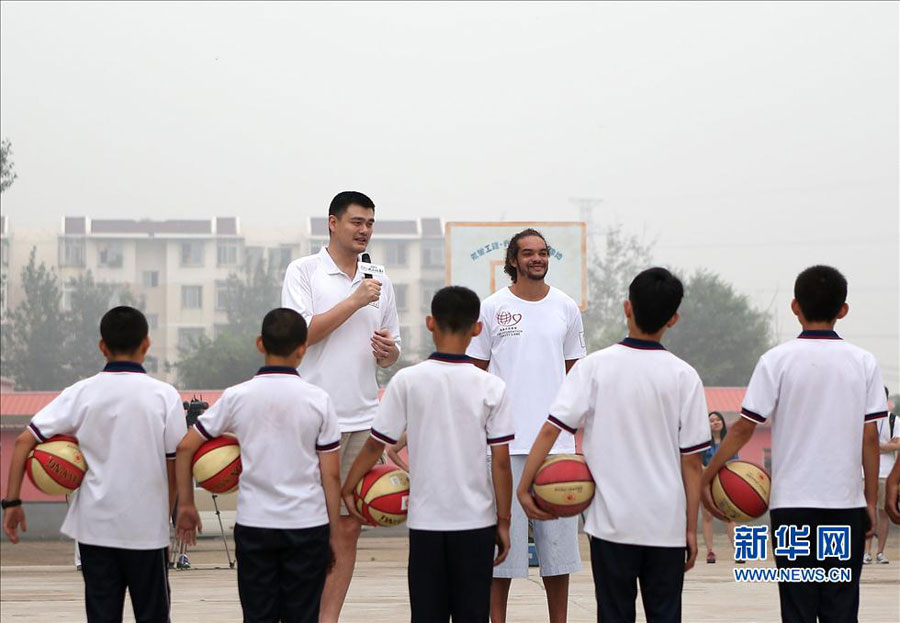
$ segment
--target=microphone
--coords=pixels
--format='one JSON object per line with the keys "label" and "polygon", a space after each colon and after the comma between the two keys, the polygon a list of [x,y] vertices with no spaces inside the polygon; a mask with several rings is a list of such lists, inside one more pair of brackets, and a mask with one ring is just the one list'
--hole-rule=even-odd
{"label": "microphone", "polygon": [[[363,253],[361,257],[362,262],[367,264],[371,264],[371,262],[370,255],[367,253]],[[364,279],[373,279],[373,275],[370,273],[364,273]]]}

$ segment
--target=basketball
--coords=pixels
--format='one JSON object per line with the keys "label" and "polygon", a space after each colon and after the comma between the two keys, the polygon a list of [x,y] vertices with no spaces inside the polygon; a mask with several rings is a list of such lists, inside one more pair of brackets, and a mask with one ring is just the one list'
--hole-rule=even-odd
{"label": "basketball", "polygon": [[199,486],[214,494],[225,494],[234,492],[238,487],[242,467],[239,442],[234,436],[224,435],[207,441],[198,448],[192,460],[193,477]]}
{"label": "basketball", "polygon": [[385,465],[378,465],[368,472],[360,481],[354,490],[354,497],[357,509],[362,516],[372,523],[385,527],[396,526],[404,522],[407,517],[410,484],[408,473],[396,467]]}
{"label": "basketball", "polygon": [[725,464],[714,478],[711,485],[713,499],[717,507],[732,521],[745,522],[759,517],[765,513],[768,507],[771,482],[769,474],[761,467],[745,461],[735,460]]}
{"label": "basketball", "polygon": [[536,473],[533,485],[533,493],[537,504],[541,509],[559,517],[568,517],[577,515],[589,506],[595,492],[595,485],[588,467],[582,455],[552,455],[546,459]]}
{"label": "basketball", "polygon": [[87,469],[87,465],[74,437],[62,435],[55,435],[45,442],[37,445],[31,452],[26,463],[26,471],[33,484],[44,493],[51,495],[59,495],[70,494],[79,487],[82,482]]}

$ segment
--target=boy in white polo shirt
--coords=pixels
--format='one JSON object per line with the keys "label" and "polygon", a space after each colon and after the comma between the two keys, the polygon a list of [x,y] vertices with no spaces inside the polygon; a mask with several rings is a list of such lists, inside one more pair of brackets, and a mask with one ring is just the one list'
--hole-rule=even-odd
{"label": "boy in white polo shirt", "polygon": [[[411,486],[408,514],[410,544],[408,578],[413,623],[432,623],[451,620],[461,623],[488,623],[493,566],[503,561],[508,552],[512,479],[507,445],[514,437],[504,381],[473,366],[465,353],[471,338],[480,331],[478,296],[468,288],[449,286],[435,293],[426,325],[432,333],[437,350],[426,361],[398,372],[389,383],[374,422],[370,436],[349,472],[342,491],[345,503],[360,520],[353,503],[353,489],[380,457],[385,444],[393,444],[407,431]],[[486,445],[493,447],[491,474],[483,468]],[[499,554],[494,557],[494,545],[499,545]]]}
{"label": "boy in white polo shirt", "polygon": [[[742,417],[731,429],[704,474],[702,482],[703,505],[717,517],[723,517],[712,501],[710,486],[713,476],[751,437],[757,423],[772,422],[772,486],[769,504],[774,540],[780,529],[805,532],[810,554],[799,554],[792,560],[776,553],[776,565],[780,568],[851,568],[852,582],[781,582],[779,588],[782,619],[785,623],[813,623],[817,621],[856,622],[859,603],[859,583],[865,538],[872,531],[877,493],[879,457],[877,421],[888,414],[881,373],[873,355],[842,340],[834,330],[835,323],[848,314],[846,279],[834,267],[813,266],[797,275],[791,307],[803,329],[798,338],[775,347],[762,355],[750,380],[742,406]],[[828,556],[818,546],[817,535],[819,526],[849,527],[849,560]],[[860,480],[860,465],[864,470],[865,488]],[[794,545],[787,538],[783,545]]]}
{"label": "boy in white polo shirt", "polygon": [[100,348],[108,362],[102,372],[69,387],[33,417],[26,431],[17,439],[10,465],[8,494],[12,500],[4,500],[4,530],[14,544],[18,541],[18,525],[25,529],[25,515],[18,499],[28,453],[40,442],[60,433],[76,437],[88,468],[81,486],[73,495],[61,532],[78,541],[85,587],[85,602],[88,622],[121,621],[126,588],[130,594],[136,621],[159,623],[168,622],[170,609],[166,550],[169,543],[169,521],[174,500],[174,461],[176,446],[186,431],[185,416],[180,395],[172,386],[147,376],[142,366],[149,344],[147,320],[139,310],[124,306],[110,309],[100,322]]}
{"label": "boy in white polo shirt", "polygon": [[317,622],[321,596],[332,554],[329,535],[338,521],[340,498],[339,458],[340,430],[329,396],[322,390],[301,379],[296,369],[306,350],[307,324],[294,310],[281,308],[270,311],[264,318],[257,348],[265,354],[265,364],[252,379],[227,389],[213,407],[203,414],[178,446],[176,461],[179,493],[178,534],[183,541],[193,545],[200,522],[194,502],[191,464],[193,455],[204,442],[228,432],[234,434],[240,443],[242,464],[234,534],[238,567],[238,587],[245,621]]}
{"label": "boy in white polo shirt", "polygon": [[[467,352],[476,365],[503,379],[507,385],[517,438],[509,445],[515,487],[524,467],[526,457],[566,374],[576,361],[586,355],[581,314],[576,303],[569,296],[545,283],[550,257],[548,244],[540,232],[529,228],[514,235],[508,244],[504,269],[513,284],[497,291],[482,302],[480,320],[484,329],[472,341]],[[580,570],[581,562],[578,539],[578,516],[551,521],[534,521],[533,529],[540,571],[547,596],[549,623],[566,622],[569,575]],[[512,509],[510,556],[495,568],[492,589],[492,623],[505,623],[508,598],[512,578],[527,578],[529,573],[528,550],[528,518],[515,500]],[[573,454],[576,448],[573,435],[561,435],[550,454]]]}
{"label": "boy in white polo shirt", "polygon": [[681,596],[684,572],[693,567],[697,552],[696,538],[702,453],[711,443],[704,389],[694,368],[664,349],[659,340],[676,323],[683,290],[681,282],[664,268],[651,268],[637,275],[629,286],[629,300],[623,303],[630,333],[622,342],[586,356],[571,369],[550,409],[549,421],[545,423],[532,446],[516,495],[529,517],[546,520],[553,517],[538,508],[530,493],[534,476],[562,430],[574,434],[579,427],[584,427],[583,451],[596,484],[596,493],[586,513],[585,530],[592,537],[590,546],[599,621],[606,623],[634,622],[638,582],[648,623],[673,623],[681,620]]}
{"label": "boy in white polo shirt", "polygon": [[[355,191],[344,191],[336,195],[330,204],[328,217],[329,241],[318,253],[295,260],[285,271],[281,304],[302,314],[309,327],[308,350],[299,368],[304,379],[325,390],[332,399],[342,433],[340,457],[342,479],[367,438],[378,404],[377,367],[385,368],[394,364],[400,356],[399,320],[392,285],[386,275],[366,275],[358,266],[360,253],[364,256],[375,226],[375,205],[367,195]],[[333,572],[329,574],[323,594],[321,623],[336,623],[353,574],[360,525],[343,509],[337,532],[333,535],[336,561]]]}

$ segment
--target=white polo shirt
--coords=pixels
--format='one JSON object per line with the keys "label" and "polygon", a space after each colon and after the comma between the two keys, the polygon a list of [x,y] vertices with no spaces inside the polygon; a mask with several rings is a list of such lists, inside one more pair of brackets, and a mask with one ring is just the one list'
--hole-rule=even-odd
{"label": "white polo shirt", "polygon": [[28,429],[40,443],[59,433],[75,436],[88,467],[82,484],[70,498],[70,505],[60,532],[79,542],[91,545],[127,549],[157,549],[169,546],[169,496],[166,459],[174,459],[177,446],[186,432],[185,413],[180,395],[172,386],[147,375],[140,364],[126,362],[109,362],[101,373],[71,385],[32,418]]}
{"label": "white polo shirt", "polygon": [[407,522],[410,529],[452,531],[476,529],[495,525],[497,521],[491,475],[484,467],[486,445],[508,444],[514,437],[508,397],[503,380],[473,366],[467,356],[434,353],[428,360],[397,372],[388,385],[372,427],[372,437],[386,444],[394,444],[403,432],[407,432],[411,487]]}
{"label": "white polo shirt", "polygon": [[[381,277],[382,288],[379,301],[357,311],[323,340],[309,347],[298,369],[304,379],[326,391],[332,400],[343,433],[369,429],[378,405],[378,388],[376,380],[377,363],[372,353],[371,338],[376,330],[387,329],[400,347],[400,329],[392,285],[388,277]],[[283,284],[282,306],[298,311],[309,324],[313,316],[327,312],[357,289],[364,277],[358,270],[353,280],[340,270],[324,247],[316,254],[295,260],[287,268]]]}
{"label": "white polo shirt", "polygon": [[588,355],[570,370],[550,411],[549,422],[572,434],[584,426],[583,452],[596,484],[596,493],[586,513],[585,531],[595,537],[616,543],[664,547],[682,547],[686,545],[686,502],[681,467],[681,456],[702,452],[711,444],[705,395],[701,380],[693,368],[655,342],[627,338],[620,343]]}
{"label": "white polo shirt", "polygon": [[887,411],[881,372],[873,355],[843,340],[833,331],[803,331],[798,338],[775,347],[761,357],[750,380],[742,406],[742,416],[757,423],[772,422],[772,485],[769,508],[856,508],[865,506],[863,486],[859,476],[862,463],[862,445],[864,424],[884,417]]}
{"label": "white polo shirt", "polygon": [[[583,358],[586,354],[581,313],[576,303],[562,291],[552,287],[544,298],[538,301],[528,301],[515,296],[507,286],[486,298],[481,305],[480,321],[484,324],[482,332],[471,341],[467,355],[478,359],[490,360],[488,371],[502,378],[507,384],[515,426],[516,438],[510,445],[511,454],[527,455],[549,412],[549,408],[566,374],[565,361]],[[575,453],[575,441],[573,435],[560,435],[550,453]]]}
{"label": "white polo shirt", "polygon": [[194,428],[208,440],[228,432],[234,434],[240,443],[242,468],[237,504],[237,523],[249,527],[284,529],[300,529],[321,526],[329,522],[317,452],[337,451],[340,444],[340,429],[329,396],[322,390],[301,379],[296,370],[289,367],[263,366],[252,379],[227,389],[213,406],[198,418]]}

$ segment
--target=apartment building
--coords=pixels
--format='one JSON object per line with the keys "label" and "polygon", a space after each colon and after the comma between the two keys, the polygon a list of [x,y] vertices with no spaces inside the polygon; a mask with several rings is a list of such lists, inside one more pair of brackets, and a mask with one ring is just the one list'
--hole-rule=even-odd
{"label": "apartment building", "polygon": [[[327,217],[308,218],[307,231],[244,232],[236,216],[205,219],[161,220],[98,219],[85,216],[65,216],[58,231],[11,231],[7,216],[0,218],[0,241],[2,245],[3,311],[15,307],[25,294],[18,277],[33,248],[39,261],[54,269],[61,280],[63,309],[71,307],[72,292],[66,282],[90,271],[96,281],[117,284],[143,299],[153,345],[153,355],[146,360],[148,371],[159,377],[174,380],[165,371],[165,362],[177,362],[179,348],[202,335],[212,337],[228,323],[224,305],[225,281],[231,273],[240,272],[246,264],[263,260],[281,272],[297,257],[317,252],[328,240]],[[379,221],[369,250],[374,262],[385,265],[395,287],[405,353],[420,353],[430,350],[432,341],[424,325],[433,292],[444,285],[443,227],[439,218]]]}

